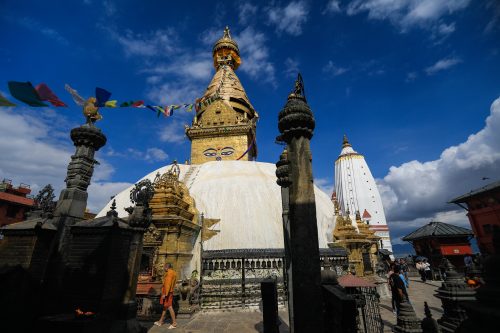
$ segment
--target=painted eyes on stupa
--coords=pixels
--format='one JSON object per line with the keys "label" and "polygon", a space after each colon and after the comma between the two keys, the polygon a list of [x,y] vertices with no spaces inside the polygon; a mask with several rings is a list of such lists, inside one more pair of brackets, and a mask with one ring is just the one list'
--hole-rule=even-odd
{"label": "painted eyes on stupa", "polygon": [[207,149],[203,152],[204,156],[209,157],[213,157],[217,155],[217,150],[212,148],[208,148],[210,149]]}
{"label": "painted eyes on stupa", "polygon": [[207,149],[203,152],[204,156],[209,157],[216,157],[217,155],[217,160],[220,160],[220,156],[229,156],[233,154],[234,152],[234,148],[230,147],[223,147],[225,148],[220,149],[222,148],[214,149],[216,148],[209,148]]}

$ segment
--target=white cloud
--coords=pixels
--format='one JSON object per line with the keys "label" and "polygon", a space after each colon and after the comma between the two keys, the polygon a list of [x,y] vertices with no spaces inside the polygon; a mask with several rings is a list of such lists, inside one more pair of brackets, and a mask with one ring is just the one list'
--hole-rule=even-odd
{"label": "white cloud", "polygon": [[268,8],[268,18],[270,23],[275,25],[278,33],[285,32],[291,35],[296,36],[302,34],[302,26],[307,22],[309,10],[307,5],[305,1],[291,1],[287,6],[283,7],[276,6]]}
{"label": "white cloud", "polygon": [[332,179],[326,177],[324,178],[318,178],[314,179],[314,184],[318,187],[329,196],[331,196],[333,192],[334,188],[334,185]]}
{"label": "white cloud", "polygon": [[193,56],[188,55],[180,57],[176,60],[166,63],[161,63],[143,70],[144,73],[155,74],[148,78],[148,82],[156,83],[160,77],[169,74],[175,74],[186,79],[193,80],[207,80],[213,75],[213,61],[210,52]]}
{"label": "white cloud", "polygon": [[242,65],[238,68],[243,72],[244,72],[254,79],[258,79],[276,85],[275,69],[273,63],[270,62],[269,57],[269,49],[266,44],[266,38],[264,33],[260,32],[249,26],[242,31],[237,35],[234,38],[238,43],[242,57]]}
{"label": "white cloud", "polygon": [[121,155],[141,160],[152,163],[154,162],[158,162],[166,160],[168,158],[168,154],[163,150],[159,148],[153,147],[154,148],[149,148],[145,151],[141,151],[133,148],[128,148],[126,154],[119,154]]}
{"label": "white cloud", "polygon": [[[439,25],[442,25],[442,18],[464,9],[469,5],[470,0],[353,0],[347,7],[347,15],[355,15],[363,12],[367,12],[370,19],[383,20],[388,20],[403,32],[415,27],[427,29],[439,29]],[[445,32],[450,33],[450,26]]]}
{"label": "white cloud", "polygon": [[336,13],[340,13],[341,11],[340,5],[340,1],[336,0],[329,0],[325,8],[322,13],[323,14],[324,14],[331,13],[329,14]]}
{"label": "white cloud", "polygon": [[61,44],[65,45],[69,45],[69,41],[57,31],[42,24],[34,19],[28,17],[24,17],[16,21],[17,23],[26,28],[32,31],[40,33],[46,37],[54,40]]}
{"label": "white cloud", "polygon": [[[30,185],[34,195],[47,184],[51,184],[55,188],[56,197],[65,186],[64,181],[71,156],[74,152],[74,147],[68,137],[70,129],[76,126],[70,122],[58,113],[57,121],[54,121],[54,112],[50,109],[32,109],[19,107],[14,110],[0,109],[0,150],[2,154],[0,161],[0,177],[12,180],[14,184],[25,183]],[[97,182],[109,179],[114,169],[106,160],[99,158],[99,152],[95,157],[101,164],[95,166],[92,182]],[[64,136],[57,133],[65,133]]]}
{"label": "white cloud", "polygon": [[300,72],[299,67],[299,61],[295,59],[290,58],[286,58],[284,64],[285,69],[284,72],[287,77],[296,77],[299,72]]}
{"label": "white cloud", "polygon": [[125,55],[130,56],[155,57],[163,57],[166,55],[172,55],[178,51],[177,44],[177,35],[173,29],[160,29],[146,33],[135,33],[130,30],[126,30],[123,35],[106,26],[100,26],[109,33],[109,35],[121,45]]}
{"label": "white cloud", "polygon": [[166,125],[161,128],[158,134],[160,141],[164,142],[173,143],[177,144],[186,143],[188,139],[187,138],[184,131],[184,125],[188,125],[181,122],[176,119],[172,121],[167,123]]}
{"label": "white cloud", "polygon": [[433,75],[440,71],[442,71],[450,68],[462,62],[462,60],[456,57],[447,57],[449,58],[445,58],[438,61],[434,64],[426,68],[425,71],[428,75]]}
{"label": "white cloud", "polygon": [[[181,79],[180,82],[170,83],[165,83],[151,87],[147,93],[147,98],[160,105],[167,105],[187,103],[188,104],[193,103],[195,99],[201,96],[203,92],[203,83],[184,82]],[[176,110],[176,114],[183,114],[192,115],[188,113],[182,110]],[[208,86],[208,82],[204,84]]]}
{"label": "white cloud", "polygon": [[411,82],[417,79],[418,75],[418,73],[416,72],[409,72],[408,74],[407,72],[406,82]]}
{"label": "white cloud", "polygon": [[336,66],[331,60],[323,67],[322,71],[329,74],[334,76],[338,76],[343,74],[349,70],[348,68]]}
{"label": "white cloud", "polygon": [[454,32],[456,28],[455,23],[447,24],[443,24],[445,23],[438,25],[438,33],[441,35],[447,35]]}
{"label": "white cloud", "polygon": [[248,2],[243,2],[239,4],[238,8],[239,16],[238,14],[239,22],[241,25],[245,25],[253,20],[254,20],[256,14],[258,10],[258,7]]}
{"label": "white cloud", "polygon": [[466,141],[458,145],[450,147],[444,150],[438,159],[432,161],[422,162],[414,160],[398,166],[392,166],[384,178],[377,181],[384,205],[388,221],[410,221],[420,218],[429,218],[437,214],[457,209],[455,205],[446,203],[457,196],[484,185],[483,177],[489,177],[492,181],[500,179],[500,128],[500,97],[491,104],[491,114],[486,120],[486,126],[475,134],[470,135]]}
{"label": "white cloud", "polygon": [[88,191],[89,195],[87,208],[92,212],[97,213],[103,209],[105,204],[109,201],[111,197],[118,194],[133,184],[125,182],[94,182],[89,186]]}

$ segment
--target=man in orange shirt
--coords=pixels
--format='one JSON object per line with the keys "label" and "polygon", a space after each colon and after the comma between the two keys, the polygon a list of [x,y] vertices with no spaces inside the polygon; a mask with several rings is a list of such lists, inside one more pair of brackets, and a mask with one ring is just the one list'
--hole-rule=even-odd
{"label": "man in orange shirt", "polygon": [[163,279],[162,294],[160,299],[160,303],[163,304],[163,311],[161,317],[158,322],[153,323],[158,326],[163,325],[165,318],[167,309],[168,310],[172,319],[172,322],[168,329],[175,329],[177,326],[177,324],[174,310],[172,306],[173,300],[173,293],[177,278],[177,274],[173,269],[171,263],[166,263],[164,267],[165,271],[165,274]]}

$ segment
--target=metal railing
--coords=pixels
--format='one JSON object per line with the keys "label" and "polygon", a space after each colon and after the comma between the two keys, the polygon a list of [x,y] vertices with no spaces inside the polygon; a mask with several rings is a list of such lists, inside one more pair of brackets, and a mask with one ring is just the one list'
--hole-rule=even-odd
{"label": "metal railing", "polygon": [[375,287],[348,287],[346,289],[347,293],[353,296],[356,300],[356,306],[358,310],[357,324],[358,326],[358,332],[371,333],[382,333],[384,329],[383,322],[380,313],[379,300],[379,296]]}

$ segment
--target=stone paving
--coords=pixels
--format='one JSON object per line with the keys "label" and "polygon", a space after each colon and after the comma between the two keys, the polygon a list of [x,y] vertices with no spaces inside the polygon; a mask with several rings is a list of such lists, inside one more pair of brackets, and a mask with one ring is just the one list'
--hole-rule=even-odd
{"label": "stone paving", "polygon": [[[178,319],[178,328],[174,330],[168,330],[168,324],[158,327],[151,322],[142,322],[143,325],[147,327],[149,333],[177,332],[180,333],[213,333],[217,332],[226,333],[232,332],[241,333],[246,333],[263,332],[262,313],[257,309],[253,310],[227,311],[219,311],[201,312],[189,319]],[[412,303],[418,318],[421,319],[424,317],[424,301],[428,302],[430,308],[434,318],[439,319],[443,313],[440,300],[434,296],[436,289],[441,285],[441,281],[427,281],[425,284],[416,278],[410,278],[409,297]],[[396,323],[396,316],[393,314],[390,299],[382,299],[380,305],[381,316],[384,323],[384,332],[391,332],[393,327]],[[288,327],[288,316],[285,309],[281,309],[279,313],[282,324],[279,329],[281,333],[289,332]]]}

